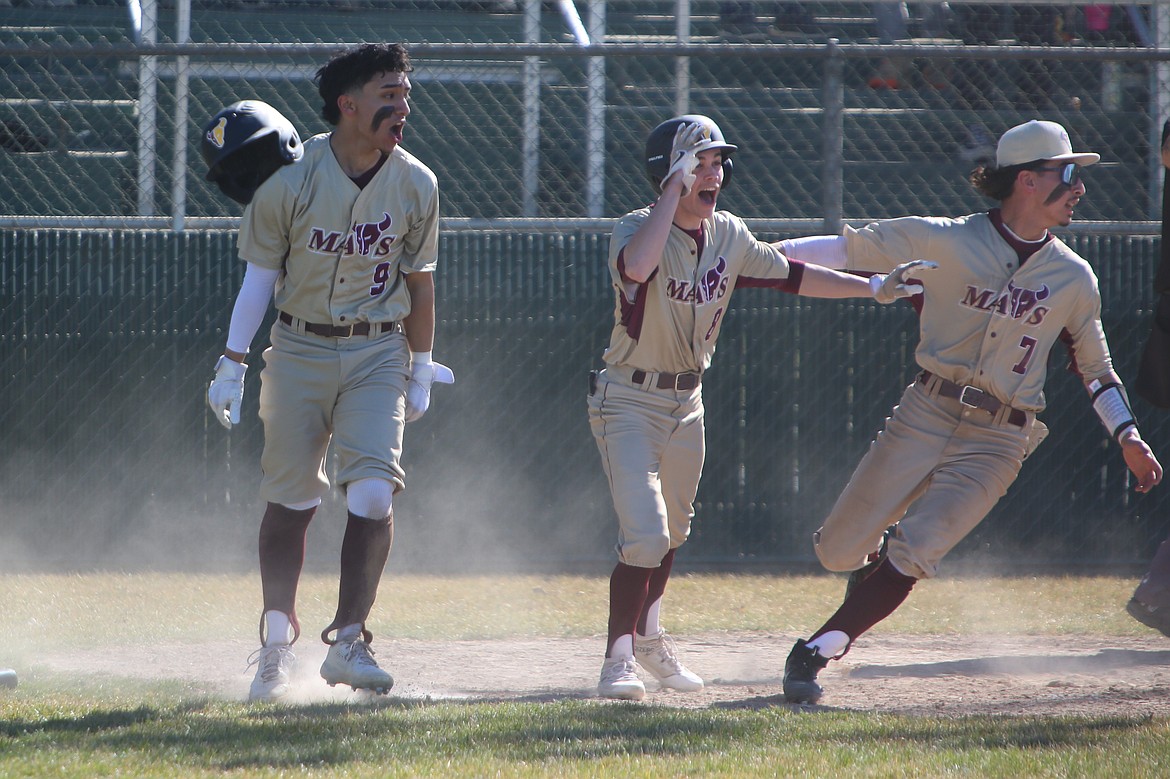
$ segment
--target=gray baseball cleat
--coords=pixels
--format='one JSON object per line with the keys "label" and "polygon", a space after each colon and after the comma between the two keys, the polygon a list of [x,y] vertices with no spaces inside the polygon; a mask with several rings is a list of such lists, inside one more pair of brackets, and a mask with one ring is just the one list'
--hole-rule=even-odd
{"label": "gray baseball cleat", "polygon": [[296,657],[288,644],[262,647],[249,658],[249,665],[257,665],[257,671],[250,687],[248,698],[249,702],[275,702],[287,695],[291,689],[290,680],[290,673]]}
{"label": "gray baseball cleat", "polygon": [[598,692],[601,697],[623,700],[641,701],[645,695],[645,687],[637,673],[637,664],[633,658],[625,657],[616,658],[605,658],[602,668],[598,688]]}
{"label": "gray baseball cleat", "polygon": [[378,694],[387,694],[395,682],[390,674],[380,668],[373,658],[374,652],[366,641],[359,637],[352,641],[339,641],[331,646],[319,672],[328,685],[346,684],[355,690],[366,689]]}
{"label": "gray baseball cleat", "polygon": [[819,701],[823,693],[823,687],[816,681],[819,671],[826,667],[829,659],[820,655],[815,648],[808,647],[805,639],[798,639],[795,644],[786,661],[783,679],[783,690],[786,701],[792,703],[805,703],[814,704]]}
{"label": "gray baseball cleat", "polygon": [[701,691],[704,686],[703,680],[683,665],[677,656],[677,650],[673,639],[664,629],[652,636],[635,636],[635,658],[638,664],[657,679],[662,687],[687,692]]}

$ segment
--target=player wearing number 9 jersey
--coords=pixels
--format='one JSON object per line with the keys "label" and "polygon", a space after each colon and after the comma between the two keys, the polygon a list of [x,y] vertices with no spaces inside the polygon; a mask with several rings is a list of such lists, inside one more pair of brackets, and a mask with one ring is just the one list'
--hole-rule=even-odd
{"label": "player wearing number 9 jersey", "polygon": [[[394,681],[374,660],[367,622],[393,538],[393,496],[406,486],[401,459],[404,425],[428,410],[432,382],[453,380],[449,370],[431,359],[435,322],[434,271],[437,267],[439,203],[435,174],[400,146],[410,112],[411,62],[402,45],[368,44],[340,53],[316,73],[323,117],[335,129],[307,140],[301,160],[280,168],[256,188],[240,224],[239,253],[247,268],[208,399],[217,420],[230,429],[239,419],[246,354],[271,299],[278,310],[261,374],[260,417],[265,427],[260,494],[268,504],[259,531],[259,560],[264,602],[251,700],[271,701],[288,695],[293,644],[300,633],[295,606],[308,526],[331,483],[325,466],[330,447],[336,456],[335,482],[345,491],[348,520],[342,542],[338,604],[333,621],[320,635],[330,647],[320,673],[326,682],[386,693]],[[210,131],[212,140],[233,138],[231,115]]]}
{"label": "player wearing number 9 jersey", "polygon": [[611,576],[607,645],[598,690],[603,697],[640,700],[645,694],[639,666],[665,687],[689,692],[703,688],[703,680],[680,663],[673,641],[660,626],[659,611],[676,550],[688,537],[704,456],[704,413],[701,380],[712,359],[720,329],[735,288],[761,285],[817,298],[874,297],[885,303],[911,292],[904,283],[905,266],[871,280],[819,267],[789,262],[775,245],[758,241],[738,216],[714,210],[719,193],[729,180],[733,147],[709,117],[688,115],[665,121],[650,134],[646,147],[647,175],[660,195],[654,206],[629,213],[619,220],[610,243],[609,269],[615,297],[614,324],[602,371],[592,375],[587,411],[618,515],[617,564]]}
{"label": "player wearing number 9 jersey", "polygon": [[1085,189],[1080,169],[1100,160],[1096,153],[1074,153],[1066,130],[1053,122],[1031,121],[1006,131],[998,142],[996,165],[977,168],[971,183],[1001,206],[959,219],[908,217],[877,222],[860,229],[846,228],[843,236],[821,236],[782,242],[789,257],[855,270],[884,271],[911,257],[932,261],[938,267],[921,277],[920,338],[916,353],[919,375],[908,388],[813,539],[816,555],[829,571],[852,571],[842,606],[809,640],[797,640],[786,662],[783,687],[789,702],[816,702],[823,693],[816,676],[830,659],[841,657],[861,634],[895,611],[918,579],[936,576],[941,559],[979,523],[1015,480],[1024,459],[1046,432],[1036,416],[1043,408],[1048,353],[1058,342],[1066,345],[1107,433],[1117,441],[1142,493],[1159,483],[1163,469],[1140,435],[1123,387],[1114,370],[1100,318],[1101,299],[1092,267],[1048,230],[1068,224]]}

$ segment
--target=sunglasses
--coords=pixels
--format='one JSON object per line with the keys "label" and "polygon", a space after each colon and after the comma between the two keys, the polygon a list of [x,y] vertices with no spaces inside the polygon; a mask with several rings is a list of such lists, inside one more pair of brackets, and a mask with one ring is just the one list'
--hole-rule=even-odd
{"label": "sunglasses", "polygon": [[1053,172],[1059,172],[1061,181],[1065,185],[1071,187],[1076,185],[1081,179],[1081,167],[1075,163],[1070,162],[1054,167],[1039,167],[1034,169],[1038,171]]}

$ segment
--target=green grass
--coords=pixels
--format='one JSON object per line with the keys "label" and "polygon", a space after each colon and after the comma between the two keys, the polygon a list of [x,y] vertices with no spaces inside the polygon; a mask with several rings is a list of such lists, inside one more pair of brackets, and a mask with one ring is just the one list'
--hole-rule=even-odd
{"label": "green grass", "polygon": [[[149,635],[158,640],[205,640],[210,636],[237,638],[255,636],[261,594],[257,575],[107,574],[0,575],[0,650],[21,651],[64,637],[97,646],[123,641],[127,635]],[[430,638],[441,634],[453,639],[595,635],[604,632],[609,581],[597,576],[487,576],[447,577],[386,575],[372,616],[380,631],[404,638]],[[1149,631],[1129,618],[1122,608],[1137,582],[1123,577],[955,577],[920,582],[905,605],[874,630],[918,634],[957,633],[1023,633],[1041,635],[1146,635]],[[761,631],[803,634],[820,624],[840,603],[844,577],[829,575],[798,576],[695,574],[672,577],[664,608],[674,633],[714,631]],[[304,625],[327,624],[333,616],[337,583],[334,575],[305,575],[298,593],[298,612]]]}
{"label": "green grass", "polygon": [[939,720],[859,713],[804,714],[781,708],[693,710],[582,701],[546,703],[373,703],[356,706],[336,704],[255,708],[217,701],[176,699],[164,689],[143,689],[109,701],[86,700],[86,692],[29,688],[5,702],[0,727],[0,775],[7,777],[62,776],[368,776],[501,776],[626,777],[630,776],[1101,777],[1164,777],[1170,728],[1166,719],[1080,718],[964,718]]}
{"label": "green grass", "polygon": [[[911,717],[862,712],[803,712],[784,707],[715,706],[699,710],[576,699],[543,703],[386,700],[261,708],[208,697],[179,682],[106,681],[60,674],[37,674],[13,691],[0,691],[0,776],[5,777],[545,776],[574,777],[774,776],[849,777],[1150,777],[1170,775],[1170,717]],[[254,577],[115,574],[0,576],[0,666],[35,662],[36,648],[68,640],[96,647],[145,638],[172,641],[254,637],[259,588]],[[379,629],[394,636],[470,638],[598,635],[604,627],[607,581],[594,577],[386,577],[375,610]],[[1148,635],[1121,610],[1135,582],[1123,578],[945,578],[921,583],[906,606],[874,630],[905,634],[988,633]],[[688,575],[671,583],[668,620],[676,633],[728,630],[804,634],[840,602],[841,577]],[[308,576],[301,586],[302,620],[314,625],[330,617],[337,584],[332,576]]]}

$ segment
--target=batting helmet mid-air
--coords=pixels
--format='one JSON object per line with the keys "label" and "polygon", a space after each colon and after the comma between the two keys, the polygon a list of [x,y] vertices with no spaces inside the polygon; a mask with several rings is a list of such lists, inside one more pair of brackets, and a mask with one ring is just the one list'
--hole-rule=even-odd
{"label": "batting helmet mid-air", "polygon": [[217,184],[224,194],[242,204],[248,204],[259,186],[282,166],[296,162],[303,155],[303,146],[297,131],[286,117],[269,104],[256,100],[244,100],[226,106],[213,116],[204,129],[201,145],[202,155],[208,167],[206,179]]}
{"label": "batting helmet mid-air", "polygon": [[730,156],[738,147],[726,142],[721,130],[713,120],[703,115],[689,114],[672,118],[661,123],[650,132],[646,143],[645,154],[647,174],[655,191],[660,193],[662,180],[666,176],[670,166],[674,138],[679,126],[684,124],[699,123],[705,128],[705,142],[695,149],[696,153],[712,149],[721,149],[723,153],[723,188],[729,183],[733,168]]}

